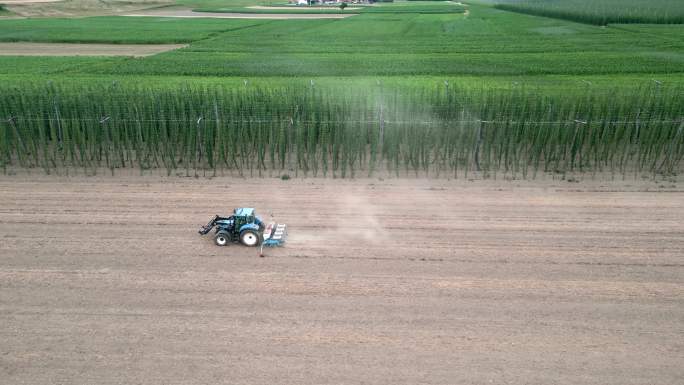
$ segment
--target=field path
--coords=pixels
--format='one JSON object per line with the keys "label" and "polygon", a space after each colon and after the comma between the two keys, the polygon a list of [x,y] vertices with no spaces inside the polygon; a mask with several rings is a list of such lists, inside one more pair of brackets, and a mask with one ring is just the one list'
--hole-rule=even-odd
{"label": "field path", "polygon": [[76,17],[106,15],[111,15],[136,12],[153,7],[157,7],[174,4],[169,0],[145,0],[125,1],[113,0],[115,1],[85,0],[0,0],[0,4],[5,4],[12,13],[20,17]]}
{"label": "field path", "polygon": [[49,3],[60,2],[64,0],[2,0],[2,4],[7,5],[26,5],[40,3]]}
{"label": "field path", "polygon": [[58,43],[29,43],[25,42],[9,43],[4,43],[0,42],[0,56],[109,56],[124,56],[139,57],[148,56],[185,47],[187,45],[181,44],[80,44]]}
{"label": "field path", "polygon": [[[684,230],[684,193],[678,188],[652,192],[653,183],[630,181],[620,183],[548,181],[514,182],[478,181],[270,179],[151,177],[62,177],[37,175],[0,177],[0,383],[286,384],[678,384],[684,376]],[[219,248],[196,230],[216,213],[226,214],[237,206],[254,206],[266,216],[271,209],[276,219],[289,225],[290,241],[285,248],[268,250],[266,258],[258,258],[255,250],[239,246]]]}
{"label": "field path", "polygon": [[[312,10],[310,9],[317,10],[339,10],[339,6],[308,6],[304,7],[292,6],[261,6],[258,5],[254,6],[249,6],[245,8],[254,9],[277,10]],[[354,10],[363,9],[363,7],[346,7],[345,10]]]}
{"label": "field path", "polygon": [[235,13],[207,12],[196,12],[189,9],[165,8],[151,9],[133,13],[125,14],[122,16],[143,17],[162,17],[185,18],[214,18],[237,19],[327,19],[339,19],[357,15],[355,14],[287,14]]}

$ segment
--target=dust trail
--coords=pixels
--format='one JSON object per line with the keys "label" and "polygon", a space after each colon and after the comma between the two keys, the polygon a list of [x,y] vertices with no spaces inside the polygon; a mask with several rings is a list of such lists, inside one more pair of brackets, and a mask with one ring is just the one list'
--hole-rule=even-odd
{"label": "dust trail", "polygon": [[306,231],[298,230],[289,232],[288,243],[294,246],[303,246],[322,247],[326,245],[355,244],[376,245],[389,241],[387,233],[379,219],[378,207],[369,201],[361,191],[358,195],[350,193],[331,198],[329,221],[321,226],[320,230]]}

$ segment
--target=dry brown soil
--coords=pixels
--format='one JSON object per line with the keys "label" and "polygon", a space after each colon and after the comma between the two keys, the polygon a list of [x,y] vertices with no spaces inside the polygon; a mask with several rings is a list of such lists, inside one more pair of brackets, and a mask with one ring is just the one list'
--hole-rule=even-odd
{"label": "dry brown soil", "polygon": [[2,0],[2,4],[11,5],[24,5],[42,3],[50,3],[64,1],[62,0]]}
{"label": "dry brown soil", "polygon": [[7,4],[10,11],[17,16],[28,17],[70,17],[104,15],[110,15],[173,4],[172,0],[66,0],[54,1],[50,0],[28,1],[18,0],[14,1],[0,0],[0,4]]}
{"label": "dry brown soil", "polygon": [[[308,10],[312,9],[317,10],[319,9],[324,10],[335,10],[339,9],[339,6],[260,6],[251,6],[245,7],[251,9],[282,10],[286,10],[299,9]],[[364,7],[346,7],[345,10],[356,10],[361,9]]]}
{"label": "dry brown soil", "polygon": [[[0,176],[0,384],[654,384],[679,384],[684,376],[684,194],[679,187],[661,189],[649,182],[479,181],[270,179],[147,177],[67,177],[37,176]],[[240,206],[253,206],[289,224],[290,241],[285,248],[269,250],[266,258],[258,258],[255,250],[238,245],[221,248],[195,231],[212,216]]]}
{"label": "dry brown soil", "polygon": [[16,43],[0,43],[0,56],[4,55],[33,56],[126,56],[139,57],[148,56],[184,47],[187,45],[177,44],[76,44],[54,43],[29,43],[20,42]]}
{"label": "dry brown soil", "polygon": [[195,12],[189,9],[171,8],[161,8],[157,9],[151,9],[133,13],[126,14],[123,16],[134,16],[141,17],[143,16],[158,17],[193,18],[211,18],[242,19],[340,19],[356,15],[354,14],[269,14],[247,13],[231,13],[209,12]]}

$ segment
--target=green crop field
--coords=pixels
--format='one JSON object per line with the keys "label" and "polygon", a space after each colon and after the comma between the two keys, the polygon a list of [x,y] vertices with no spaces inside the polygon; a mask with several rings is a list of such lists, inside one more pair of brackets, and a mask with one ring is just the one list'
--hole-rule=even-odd
{"label": "green crop field", "polygon": [[[163,43],[192,42],[188,48],[147,58],[121,61],[104,59],[98,64],[68,70],[91,74],[217,76],[372,76],[425,75],[532,75],[563,74],[574,75],[643,73],[662,74],[682,72],[684,62],[679,54],[684,50],[684,29],[678,26],[656,33],[652,30],[626,30],[620,27],[603,28],[507,12],[481,6],[470,6],[470,15],[450,14],[364,14],[341,20],[234,20],[106,17],[81,19],[77,24],[70,19],[0,20],[0,41],[106,42],[119,43]],[[0,63],[16,60],[0,56]]]}
{"label": "green crop field", "polygon": [[118,63],[122,64],[125,59],[121,58],[105,58],[105,59],[94,57],[42,57],[38,61],[36,57],[28,56],[0,56],[0,76],[5,75],[7,81],[12,81],[12,79],[22,75],[57,75],[53,78],[61,78],[69,73],[78,73],[85,69],[92,70],[98,66],[104,65],[109,66]]}
{"label": "green crop field", "polygon": [[407,75],[523,75],[566,74],[579,75],[625,73],[670,73],[680,71],[684,63],[681,57],[667,57],[656,53],[630,54],[612,53],[590,54],[577,53],[557,54],[550,57],[542,53],[533,53],[524,55],[506,54],[354,54],[346,58],[341,54],[284,53],[280,54],[201,52],[183,51],[158,55],[152,58],[104,63],[100,65],[78,68],[84,72],[98,74],[145,75],[159,75],[258,76],[338,76],[373,75],[384,76]]}
{"label": "green crop field", "polygon": [[[0,20],[0,42],[143,43],[187,43],[188,47],[144,58],[112,57],[44,57],[0,56],[0,159],[2,167],[37,167],[49,172],[64,168],[80,168],[90,172],[106,166],[113,171],[125,167],[211,172],[229,170],[252,175],[286,172],[347,177],[380,171],[398,174],[455,175],[476,171],[494,175],[499,172],[528,177],[538,172],[592,171],[674,173],[681,170],[683,152],[684,24],[614,24],[600,26],[509,11],[482,4],[458,5],[428,2],[396,2],[343,19],[276,20],[106,16],[74,19],[54,18]],[[228,11],[256,4],[248,0],[231,1],[185,1],[193,9]],[[460,11],[437,12],[447,6]],[[597,9],[613,0],[600,0]]]}
{"label": "green crop field", "polygon": [[244,19],[231,20],[228,24],[222,20],[213,19],[191,20],[163,18],[119,17],[92,17],[74,20],[61,18],[21,19],[0,20],[0,41],[9,42],[57,42],[80,43],[118,43],[123,44],[130,43],[134,44],[177,43],[187,43],[209,38],[220,33],[246,28],[264,23],[264,21]]}
{"label": "green crop field", "polygon": [[558,18],[599,25],[606,25],[610,23],[633,23],[642,24],[651,23],[680,24],[684,23],[684,2],[677,0],[651,0],[647,1],[637,0],[522,0],[518,1],[501,2],[495,6],[500,9],[509,10],[542,16]]}

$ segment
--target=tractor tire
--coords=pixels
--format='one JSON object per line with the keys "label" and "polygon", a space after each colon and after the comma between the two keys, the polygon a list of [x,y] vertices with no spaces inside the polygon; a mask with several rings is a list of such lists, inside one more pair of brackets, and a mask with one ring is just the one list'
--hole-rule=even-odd
{"label": "tractor tire", "polygon": [[218,246],[227,246],[230,241],[230,236],[227,232],[223,231],[221,231],[215,234],[215,244]]}
{"label": "tractor tire", "polygon": [[261,238],[258,232],[253,230],[244,230],[240,235],[240,240],[243,245],[250,247],[254,247],[258,246],[261,242]]}

